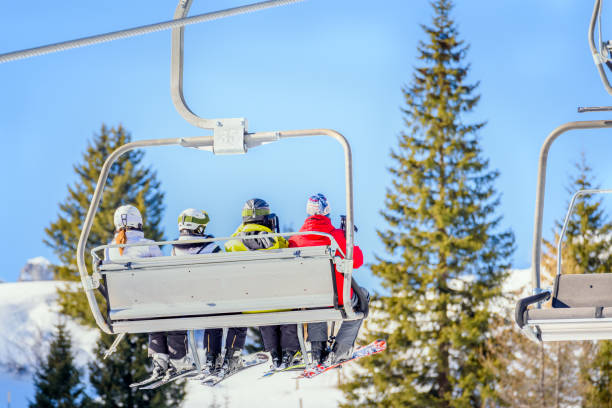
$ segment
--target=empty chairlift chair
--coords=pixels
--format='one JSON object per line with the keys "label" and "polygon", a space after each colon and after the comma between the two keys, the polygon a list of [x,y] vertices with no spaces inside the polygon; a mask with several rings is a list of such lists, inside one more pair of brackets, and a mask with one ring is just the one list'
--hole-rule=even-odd
{"label": "empty chairlift chair", "polygon": [[[515,311],[515,320],[525,335],[536,341],[555,341],[612,339],[612,273],[584,274],[562,274],[561,254],[564,235],[577,199],[583,194],[612,193],[612,190],[579,190],[572,198],[559,239],[557,250],[557,273],[552,291],[540,289],[540,267],[542,236],[542,217],[543,213],[547,158],[550,147],[555,139],[568,130],[606,128],[612,127],[612,121],[583,121],[581,122],[570,122],[555,129],[546,140],[540,154],[532,260],[532,271],[533,295],[518,300]],[[542,303],[552,298],[551,308],[542,308]]]}

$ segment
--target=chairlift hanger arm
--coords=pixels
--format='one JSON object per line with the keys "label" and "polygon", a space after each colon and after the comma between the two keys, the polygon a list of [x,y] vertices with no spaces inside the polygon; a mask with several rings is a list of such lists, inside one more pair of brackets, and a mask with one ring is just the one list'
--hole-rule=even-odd
{"label": "chairlift hanger arm", "polygon": [[[612,87],[608,79],[603,65],[605,61],[595,42],[595,29],[597,22],[599,16],[600,19],[601,9],[601,4],[602,0],[595,0],[593,11],[588,30],[588,37],[589,47],[600,77],[606,91],[612,96]],[[601,34],[601,25],[599,28]]]}
{"label": "chairlift hanger arm", "polygon": [[[344,136],[333,130],[325,129],[298,130],[278,132],[264,132],[248,134],[246,128],[246,120],[242,118],[224,119],[207,119],[197,116],[187,105],[183,93],[184,28],[184,24],[173,29],[172,34],[171,61],[171,93],[173,102],[177,110],[185,120],[197,127],[208,129],[214,129],[214,145],[224,138],[219,135],[219,128],[223,128],[226,121],[230,127],[235,127],[238,133],[239,143],[233,140],[234,146],[238,144],[238,149],[230,147],[227,153],[245,153],[248,148],[278,140],[284,138],[323,135],[331,137],[340,143],[343,148],[345,156],[345,173],[347,213],[346,222],[346,239],[347,243],[345,261],[351,263],[350,271],[352,271],[354,236],[353,204],[352,159],[350,146]],[[193,0],[179,0],[174,16],[177,21],[186,17]],[[213,151],[217,153],[217,148],[213,145]],[[345,285],[350,291],[350,285]]]}
{"label": "chairlift hanger arm", "polygon": [[595,121],[586,121],[568,122],[556,128],[549,134],[542,147],[540,153],[538,169],[538,177],[536,195],[532,253],[532,286],[535,292],[540,292],[540,265],[541,259],[542,229],[544,201],[546,182],[546,174],[548,154],[552,144],[560,135],[571,130],[612,128],[612,121],[608,120],[597,120]]}
{"label": "chairlift hanger arm", "polygon": [[198,15],[186,18],[178,19],[116,31],[108,33],[86,37],[18,51],[0,54],[0,63],[4,63],[8,62],[32,57],[111,41],[150,33],[203,22],[211,21],[219,19],[248,13],[304,1],[305,0],[269,0],[242,6]]}

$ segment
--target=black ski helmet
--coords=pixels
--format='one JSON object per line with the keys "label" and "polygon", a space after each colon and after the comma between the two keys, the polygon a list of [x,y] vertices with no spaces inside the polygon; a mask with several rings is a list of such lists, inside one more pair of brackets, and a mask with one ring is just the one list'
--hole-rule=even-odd
{"label": "black ski helmet", "polygon": [[269,205],[265,200],[258,198],[247,200],[243,207],[242,214],[242,220],[244,224],[251,223],[260,223],[268,218],[271,212]]}

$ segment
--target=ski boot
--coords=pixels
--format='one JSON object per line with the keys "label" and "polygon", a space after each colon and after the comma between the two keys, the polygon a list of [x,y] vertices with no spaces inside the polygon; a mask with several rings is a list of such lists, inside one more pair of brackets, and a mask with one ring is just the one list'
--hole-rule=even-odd
{"label": "ski boot", "polygon": [[212,374],[216,372],[220,368],[222,364],[221,356],[220,354],[216,354],[206,353],[206,362],[202,368],[202,372],[203,376],[207,376]]}
{"label": "ski boot", "polygon": [[327,355],[326,341],[311,341],[311,354],[313,362],[315,366],[323,363]]}
{"label": "ski boot", "polygon": [[279,369],[281,370],[296,364],[299,364],[301,361],[301,352],[299,351],[288,350],[284,350],[282,356],[281,365],[280,363]]}
{"label": "ski boot", "polygon": [[161,353],[155,353],[152,355],[153,361],[153,368],[151,378],[163,378],[166,373],[168,369],[169,363],[169,355]]}
{"label": "ski boot", "polygon": [[278,351],[276,350],[271,350],[273,351],[269,351],[269,352],[271,356],[271,361],[272,363],[270,367],[271,370],[276,370],[280,369],[281,361],[281,357]]}
{"label": "ski boot", "polygon": [[352,345],[340,343],[341,344],[335,343],[331,351],[328,355],[323,364],[326,366],[334,365],[351,358],[353,351]]}
{"label": "ski boot", "polygon": [[186,372],[194,370],[195,366],[189,357],[185,356],[185,357],[178,359],[170,359],[170,363],[166,372],[163,379],[167,380],[175,376],[180,375]]}
{"label": "ski boot", "polygon": [[222,377],[238,369],[242,366],[242,358],[241,354],[242,350],[241,348],[227,348],[222,365],[218,371],[217,376]]}

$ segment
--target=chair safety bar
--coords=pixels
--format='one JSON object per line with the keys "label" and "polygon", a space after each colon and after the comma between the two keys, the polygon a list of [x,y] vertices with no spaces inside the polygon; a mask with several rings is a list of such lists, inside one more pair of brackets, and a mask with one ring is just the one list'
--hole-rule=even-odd
{"label": "chair safety bar", "polygon": [[603,65],[606,61],[606,58],[598,48],[595,42],[595,27],[599,18],[599,46],[602,47],[601,40],[601,6],[602,0],[595,0],[594,7],[588,30],[588,36],[590,51],[602,82],[606,91],[612,96],[612,87],[609,81],[604,68]]}
{"label": "chair safety bar", "polygon": [[563,241],[563,238],[567,229],[574,207],[578,197],[585,195],[596,194],[608,194],[612,193],[612,189],[584,189],[576,192],[573,196],[571,200],[559,238],[557,246],[557,275],[561,275],[562,271],[562,258],[561,253]]}
{"label": "chair safety bar", "polygon": [[[186,245],[209,242],[224,241],[236,239],[257,239],[263,237],[260,235],[239,235],[237,236],[215,238],[198,238],[186,240],[156,241],[158,242],[141,242],[121,244],[111,244],[101,245],[91,250],[91,254],[95,261],[104,259],[96,253],[107,248],[119,248],[145,246],[156,246],[180,244],[181,245]],[[332,252],[339,251],[343,258],[345,255],[335,239],[331,234],[315,231],[306,231],[304,232],[296,232],[274,233],[266,234],[265,237],[292,236],[307,235],[317,235],[327,237],[331,242]],[[109,263],[125,263],[123,260],[117,261],[108,260]]]}

